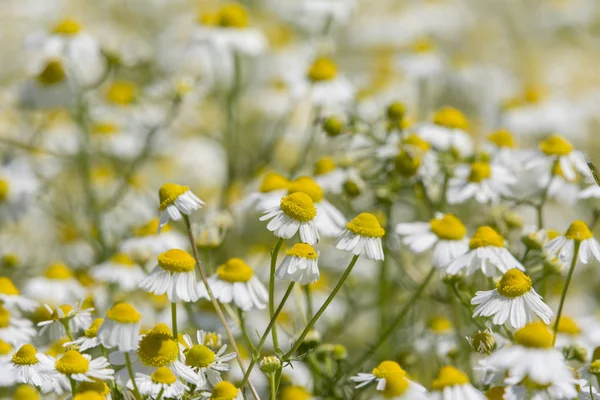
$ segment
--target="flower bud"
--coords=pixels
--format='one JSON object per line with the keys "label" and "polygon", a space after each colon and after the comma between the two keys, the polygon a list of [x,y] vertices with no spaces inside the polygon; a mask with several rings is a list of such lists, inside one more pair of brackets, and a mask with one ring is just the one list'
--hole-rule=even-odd
{"label": "flower bud", "polygon": [[407,178],[415,175],[421,164],[421,159],[417,156],[412,155],[406,151],[402,151],[395,157],[394,161],[395,171],[402,176]]}
{"label": "flower bud", "polygon": [[259,365],[260,369],[263,373],[268,374],[276,372],[277,370],[281,368],[281,360],[276,356],[269,356],[265,357],[261,360]]}
{"label": "flower bud", "polygon": [[563,354],[564,352],[566,360],[573,360],[578,361],[583,363],[587,361],[588,354],[587,349],[581,346],[574,345],[572,346],[568,346],[563,349]]}
{"label": "flower bud", "polygon": [[332,116],[325,119],[323,123],[323,129],[327,135],[331,137],[335,137],[339,135],[343,132],[345,125],[343,120],[337,117]]}
{"label": "flower bud", "polygon": [[508,212],[502,215],[505,223],[509,229],[515,229],[520,228],[522,227],[524,222],[522,217],[518,214],[513,212]]}
{"label": "flower bud", "polygon": [[354,181],[350,179],[347,179],[343,184],[343,190],[346,195],[351,198],[355,198],[359,196],[361,194],[361,190],[358,184]]}
{"label": "flower bud", "polygon": [[313,349],[317,347],[321,342],[321,336],[319,332],[315,330],[311,330],[306,336],[303,341],[300,347],[298,352],[301,354]]}
{"label": "flower bud", "polygon": [[405,115],[406,110],[404,104],[400,102],[394,102],[390,104],[389,104],[386,110],[386,115],[389,121],[397,122],[402,121]]}
{"label": "flower bud", "polygon": [[473,349],[479,353],[486,354],[490,352],[494,349],[495,345],[495,339],[493,333],[488,330],[480,331],[471,338],[468,338]]}
{"label": "flower bud", "polygon": [[334,345],[333,349],[332,350],[332,356],[334,360],[338,361],[342,361],[346,359],[348,355],[346,347],[342,345],[337,344],[339,345]]}
{"label": "flower bud", "polygon": [[600,375],[600,360],[596,360],[592,362],[589,368],[590,375],[591,374],[592,374],[596,376]]}

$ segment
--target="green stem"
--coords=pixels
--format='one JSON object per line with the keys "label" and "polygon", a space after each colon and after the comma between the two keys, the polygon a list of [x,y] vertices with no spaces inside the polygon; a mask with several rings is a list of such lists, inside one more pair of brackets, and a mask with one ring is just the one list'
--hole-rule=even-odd
{"label": "green stem", "polygon": [[323,304],[309,322],[292,347],[283,357],[284,362],[285,361],[289,360],[292,355],[297,351],[301,344],[304,339],[327,308],[341,288],[343,284],[351,272],[358,259],[360,255],[354,255],[348,266],[340,279],[334,289]]}
{"label": "green stem", "polygon": [[162,396],[163,396],[164,388],[163,386],[159,392],[157,397],[156,400],[161,400]]}
{"label": "green stem", "polygon": [[310,285],[305,285],[304,288],[303,286],[305,294],[306,300],[307,316],[307,320],[311,319],[313,315],[313,311],[312,296]]}
{"label": "green stem", "polygon": [[237,309],[239,321],[240,328],[245,339],[252,351],[255,352],[256,350],[253,343],[248,334],[247,331],[245,324],[245,320],[242,309],[238,307]]}
{"label": "green stem", "polygon": [[75,396],[76,392],[76,384],[73,378],[69,378],[71,389],[73,397]]}
{"label": "green stem", "polygon": [[176,341],[180,340],[179,339],[178,337],[177,320],[177,316],[176,303],[172,302],[171,306],[172,328],[173,336]]}
{"label": "green stem", "polygon": [[441,212],[443,212],[446,206],[447,200],[447,190],[450,177],[448,173],[444,173],[444,180],[442,186],[441,197],[438,209]]}
{"label": "green stem", "polygon": [[64,327],[66,331],[66,333],[70,341],[73,341],[74,339],[73,335],[69,326],[69,322],[68,319],[65,319],[61,321],[61,322]]}
{"label": "green stem", "polygon": [[270,373],[269,375],[270,391],[270,400],[275,400],[276,398],[276,392],[277,392],[276,388],[275,375],[274,373]]}
{"label": "green stem", "polygon": [[[270,271],[269,286],[269,307],[270,317],[272,320],[275,312],[274,296],[275,286],[275,276],[277,257],[284,240],[283,238],[279,238],[273,251],[271,255]],[[275,350],[279,348],[277,331],[276,324],[272,324],[272,333],[273,347]]]}
{"label": "green stem", "polygon": [[581,242],[579,240],[575,240],[574,245],[574,249],[573,256],[562,293],[557,314],[556,319],[553,330],[553,339],[552,344],[555,345],[558,329],[559,324],[566,297],[570,282],[576,266]]}
{"label": "green stem", "polygon": [[138,388],[135,379],[131,363],[130,357],[128,352],[125,352],[126,367],[134,389],[134,393],[137,400],[141,400],[141,396]]}

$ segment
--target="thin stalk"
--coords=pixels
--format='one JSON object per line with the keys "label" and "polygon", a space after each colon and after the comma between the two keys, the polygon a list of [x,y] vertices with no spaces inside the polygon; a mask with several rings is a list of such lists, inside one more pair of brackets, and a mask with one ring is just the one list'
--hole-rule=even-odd
{"label": "thin stalk", "polygon": [[309,320],[312,318],[313,314],[312,294],[311,290],[310,285],[306,285],[303,287],[304,289],[306,300],[306,306],[307,320]]}
{"label": "thin stalk", "polygon": [[177,314],[176,303],[172,302],[171,306],[172,328],[173,336],[176,341],[179,341],[178,337],[177,320]]}
{"label": "thin stalk", "polygon": [[[275,308],[274,301],[275,279],[276,263],[278,254],[282,245],[284,240],[283,238],[279,238],[273,251],[271,255],[270,271],[269,286],[269,308],[270,318],[273,319]],[[272,331],[273,349],[279,349],[277,330],[276,324],[273,324]]]}
{"label": "thin stalk", "polygon": [[573,257],[562,292],[556,319],[553,330],[553,339],[552,343],[554,347],[556,340],[558,328],[566,297],[570,282],[576,266],[581,242],[575,239]]}
{"label": "thin stalk", "polygon": [[73,397],[75,396],[76,392],[76,384],[74,379],[73,378],[69,378],[71,389]]}
{"label": "thin stalk", "polygon": [[164,390],[164,386],[159,392],[157,397],[156,400],[161,400],[163,395]]}
{"label": "thin stalk", "polygon": [[270,400],[275,400],[277,391],[275,379],[275,375],[274,373],[270,373],[269,375],[270,393]]}
{"label": "thin stalk", "polygon": [[237,311],[238,311],[238,315],[240,328],[245,339],[251,349],[253,353],[257,350],[256,349],[253,343],[248,334],[245,324],[245,320],[242,309],[238,308]]}
{"label": "thin stalk", "polygon": [[135,380],[130,358],[129,353],[125,352],[126,367],[134,389],[134,393],[137,400],[141,400],[141,396]]}

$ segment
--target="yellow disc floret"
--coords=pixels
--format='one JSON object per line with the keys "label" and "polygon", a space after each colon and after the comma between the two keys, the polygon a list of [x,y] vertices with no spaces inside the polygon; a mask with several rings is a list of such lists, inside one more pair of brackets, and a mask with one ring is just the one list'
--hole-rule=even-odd
{"label": "yellow disc floret", "polygon": [[324,157],[320,159],[315,163],[314,173],[315,175],[316,176],[324,175],[336,169],[336,164],[332,157]]}
{"label": "yellow disc floret", "polygon": [[162,253],[158,257],[158,265],[163,269],[170,272],[175,273],[185,273],[193,271],[195,267],[195,260],[190,254],[183,250],[179,249],[172,249]]}
{"label": "yellow disc floret", "polygon": [[553,338],[552,334],[546,325],[542,321],[537,321],[529,324],[517,331],[514,335],[514,339],[516,343],[522,346],[532,348],[553,348]]}
{"label": "yellow disc floret", "polygon": [[109,136],[114,134],[118,132],[119,131],[119,127],[115,124],[110,122],[98,122],[93,124],[92,129],[91,128],[92,133],[96,134],[100,136]]}
{"label": "yellow disc floret", "polygon": [[110,259],[112,263],[118,264],[127,268],[130,268],[136,266],[136,264],[134,260],[128,255],[124,253],[118,253],[113,256]]}
{"label": "yellow disc floret", "polygon": [[468,129],[468,121],[462,112],[455,108],[446,106],[448,107],[443,107],[434,113],[433,122],[438,125],[453,129],[459,129],[464,130]]}
{"label": "yellow disc floret", "polygon": [[423,152],[427,152],[430,148],[430,144],[417,135],[416,134],[412,134],[404,139],[402,143],[406,146],[410,146],[411,147],[419,150]]}
{"label": "yellow disc floret", "polygon": [[399,364],[393,361],[384,361],[377,366],[377,367],[372,370],[372,374],[376,377],[382,379],[386,379],[392,376],[405,377],[407,373],[401,368]]}
{"label": "yellow disc floret", "polygon": [[506,272],[502,278],[496,283],[496,288],[499,294],[505,297],[513,298],[521,296],[532,289],[532,282],[529,276],[526,275],[517,268],[512,268]]}
{"label": "yellow disc floret", "polygon": [[73,398],[73,400],[106,400],[106,396],[92,390],[87,390],[89,391],[83,391],[76,394]]}
{"label": "yellow disc floret", "polygon": [[7,277],[0,277],[0,294],[11,296],[15,295],[19,295],[19,291],[15,286],[12,281],[12,280]]}
{"label": "yellow disc floret", "polygon": [[309,392],[301,386],[288,385],[281,389],[279,397],[279,400],[308,400],[312,397]]}
{"label": "yellow disc floret", "polygon": [[[159,225],[159,218],[153,218],[145,224],[140,226],[136,228],[134,232],[135,236],[141,237],[146,236],[152,236],[157,234]],[[162,229],[163,233],[171,230],[171,225],[165,225]]]}
{"label": "yellow disc floret", "polygon": [[432,383],[432,390],[438,391],[442,391],[444,388],[459,385],[469,384],[469,380],[466,374],[452,366],[443,366],[440,370],[437,377]]}
{"label": "yellow disc floret", "polygon": [[389,399],[396,398],[404,394],[409,387],[409,381],[404,377],[397,375],[391,375],[386,378],[386,384],[384,389],[382,392],[384,398],[391,398]]}
{"label": "yellow disc floret", "polygon": [[309,195],[303,192],[296,192],[286,196],[281,199],[280,206],[281,210],[289,217],[297,221],[306,222],[313,220],[315,217],[317,212],[312,199]]}
{"label": "yellow disc floret", "polygon": [[49,266],[45,271],[44,276],[49,279],[58,280],[67,280],[72,278],[73,274],[71,270],[64,264],[60,263],[56,263]]}
{"label": "yellow disc floret", "polygon": [[286,255],[296,257],[311,259],[317,259],[318,255],[317,251],[310,245],[305,243],[296,243],[288,251],[287,249]]}
{"label": "yellow disc floret", "polygon": [[131,324],[138,323],[141,318],[141,314],[131,305],[127,303],[122,302],[114,305],[113,307],[106,312],[106,318],[110,319],[119,323],[127,324]]}
{"label": "yellow disc floret", "polygon": [[408,178],[414,176],[417,172],[422,162],[420,156],[414,152],[407,151],[402,149],[394,159],[394,163],[395,171],[404,177]]}
{"label": "yellow disc floret", "polygon": [[578,335],[582,332],[579,326],[573,319],[566,316],[562,316],[559,320],[558,327],[558,332],[570,335]]}
{"label": "yellow disc floret", "polygon": [[167,384],[169,385],[175,383],[177,380],[176,376],[172,373],[170,369],[166,367],[160,367],[156,371],[152,373],[151,378],[154,383],[161,384]]}
{"label": "yellow disc floret", "polygon": [[488,136],[488,140],[492,143],[501,148],[515,148],[515,141],[511,133],[508,130],[502,129],[493,133]]}
{"label": "yellow disc floret", "polygon": [[224,264],[220,265],[217,269],[217,274],[220,279],[229,282],[245,282],[249,281],[252,277],[254,273],[251,267],[245,263],[242,259],[238,258],[231,258]]}
{"label": "yellow disc floret", "polygon": [[0,179],[0,202],[4,202],[7,199],[9,191],[9,183],[5,180],[1,178]]}
{"label": "yellow disc floret", "polygon": [[235,3],[225,5],[221,8],[217,16],[217,24],[222,27],[227,28],[236,28],[238,29],[245,28],[249,25],[248,20],[248,14],[246,8],[242,6],[243,5]]}
{"label": "yellow disc floret", "polygon": [[490,246],[495,247],[504,247],[504,238],[499,234],[492,228],[488,226],[482,226],[477,229],[477,231],[470,240],[469,246],[472,250],[477,248]]}
{"label": "yellow disc floret", "polygon": [[186,354],[186,365],[193,367],[198,367],[203,368],[207,367],[215,361],[216,355],[211,349],[204,345],[198,344],[200,345],[194,345]]}
{"label": "yellow disc floret", "polygon": [[283,176],[277,173],[267,173],[264,178],[259,189],[260,193],[265,193],[278,190],[287,190],[290,184],[289,180]]}
{"label": "yellow disc floret", "polygon": [[434,333],[441,334],[446,333],[452,330],[452,324],[449,319],[443,316],[435,316],[429,320],[428,324],[428,328],[431,329]]}
{"label": "yellow disc floret", "polygon": [[585,222],[580,220],[576,220],[570,225],[565,234],[566,238],[571,240],[582,241],[593,237],[592,233]]}
{"label": "yellow disc floret", "polygon": [[303,176],[296,179],[290,184],[289,193],[300,192],[308,194],[315,203],[320,202],[323,198],[323,192],[321,187],[311,178],[306,176]]}
{"label": "yellow disc floret", "polygon": [[346,224],[346,228],[351,232],[357,235],[369,237],[374,237],[379,238],[385,236],[385,230],[381,226],[377,218],[373,214],[369,213],[361,213],[356,217],[352,220]]}
{"label": "yellow disc floret", "polygon": [[319,82],[333,80],[336,76],[337,72],[337,68],[335,63],[330,59],[326,57],[321,57],[314,60],[307,73],[307,78],[313,82]]}
{"label": "yellow disc floret", "polygon": [[66,375],[77,374],[83,374],[89,371],[89,360],[85,359],[82,354],[75,350],[68,350],[61,358],[56,361],[55,366],[56,370],[61,373]]}
{"label": "yellow disc floret", "polygon": [[106,383],[99,379],[95,378],[91,381],[79,382],[78,392],[85,392],[90,391],[98,393],[102,395],[106,396],[110,393],[110,389]]}
{"label": "yellow disc floret", "polygon": [[36,79],[38,83],[44,86],[51,86],[63,82],[66,78],[66,74],[62,62],[58,59],[49,60],[42,70],[38,75]]}
{"label": "yellow disc floret", "polygon": [[12,351],[12,345],[8,343],[1,339],[0,340],[0,356],[5,356],[11,353]]}
{"label": "yellow disc floret", "polygon": [[22,384],[17,387],[13,394],[12,400],[37,400],[40,398],[38,392],[36,388],[30,385]]}
{"label": "yellow disc floret", "polygon": [[573,150],[572,144],[560,135],[552,135],[541,142],[539,146],[540,150],[545,154],[551,156],[562,156],[570,154]]}
{"label": "yellow disc floret", "polygon": [[56,320],[57,320],[68,317],[73,310],[71,306],[67,304],[64,304],[59,306],[54,309],[51,315],[51,319]]}
{"label": "yellow disc floret", "polygon": [[37,358],[37,349],[31,344],[24,344],[12,357],[12,363],[19,365],[31,365],[36,364],[40,361]]}
{"label": "yellow disc floret", "polygon": [[54,26],[52,30],[53,33],[67,36],[71,36],[75,35],[79,33],[81,29],[81,25],[76,21],[70,18],[66,18]]}
{"label": "yellow disc floret", "polygon": [[178,353],[178,346],[177,341],[173,340],[171,330],[163,323],[157,325],[140,340],[139,347],[137,353],[143,364],[153,367],[164,367],[169,365],[177,359]]}
{"label": "yellow disc floret", "polygon": [[5,328],[9,327],[10,323],[10,320],[11,314],[0,302],[0,328]]}
{"label": "yellow disc floret", "polygon": [[162,186],[159,190],[159,198],[160,204],[159,209],[162,210],[166,209],[168,206],[172,205],[177,198],[188,191],[190,187],[176,184],[172,183],[167,183]]}
{"label": "yellow disc floret", "polygon": [[471,164],[470,173],[468,177],[469,182],[478,183],[490,177],[492,172],[491,165],[486,162],[475,162]]}
{"label": "yellow disc floret", "polygon": [[459,218],[451,214],[445,214],[442,218],[436,219],[432,219],[430,222],[431,231],[439,238],[443,240],[460,240],[464,238],[466,234],[466,228]]}
{"label": "yellow disc floret", "polygon": [[106,98],[109,102],[120,105],[127,105],[131,104],[135,100],[137,93],[137,88],[135,84],[131,82],[127,81],[116,81],[111,84],[106,93]]}
{"label": "yellow disc floret", "polygon": [[91,338],[95,338],[97,335],[98,330],[104,321],[104,319],[102,318],[96,318],[92,323],[88,329],[86,329],[84,333],[86,337]]}
{"label": "yellow disc floret", "polygon": [[210,399],[213,400],[235,400],[238,394],[238,389],[234,385],[229,382],[225,381],[221,381],[214,386],[212,392]]}

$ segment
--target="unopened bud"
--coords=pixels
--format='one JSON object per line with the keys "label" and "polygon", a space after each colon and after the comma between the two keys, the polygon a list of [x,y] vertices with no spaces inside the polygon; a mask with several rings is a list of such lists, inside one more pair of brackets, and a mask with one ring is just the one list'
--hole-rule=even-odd
{"label": "unopened bud", "polygon": [[275,372],[281,368],[281,360],[276,356],[268,356],[263,358],[260,362],[259,366],[261,371],[266,374],[274,373]]}
{"label": "unopened bud", "polygon": [[418,156],[412,155],[408,152],[403,150],[395,157],[394,161],[395,171],[399,174],[404,177],[411,177],[415,175],[419,168],[421,164],[421,160]]}
{"label": "unopened bud", "polygon": [[509,229],[515,229],[520,228],[522,227],[524,222],[522,217],[516,213],[510,212],[503,214],[503,218],[505,223]]}
{"label": "unopened bud", "polygon": [[354,181],[350,179],[347,179],[343,184],[343,190],[346,195],[351,198],[355,198],[359,196],[361,194],[361,190],[358,184]]}
{"label": "unopened bud", "polygon": [[406,110],[404,104],[400,102],[394,102],[390,104],[389,104],[386,110],[386,114],[387,118],[391,121],[396,122],[402,121],[405,115]]}
{"label": "unopened bud", "polygon": [[345,125],[343,120],[337,117],[332,116],[325,119],[323,123],[323,129],[328,136],[333,137],[340,135],[343,132]]}
{"label": "unopened bud", "polygon": [[589,368],[589,373],[597,376],[600,375],[600,360],[596,360],[592,362]]}
{"label": "unopened bud", "polygon": [[584,347],[580,346],[572,345],[574,346],[569,346],[565,347],[563,351],[567,360],[573,360],[578,361],[583,363],[587,361],[588,352],[587,351]]}
{"label": "unopened bud", "polygon": [[332,352],[332,356],[334,360],[338,361],[342,361],[346,359],[348,355],[346,347],[342,345],[337,344],[339,345],[334,345]]}
{"label": "unopened bud", "polygon": [[495,339],[493,333],[488,330],[484,330],[486,331],[481,331],[476,334],[471,338],[468,338],[473,349],[479,353],[486,354],[492,351],[495,346]]}

